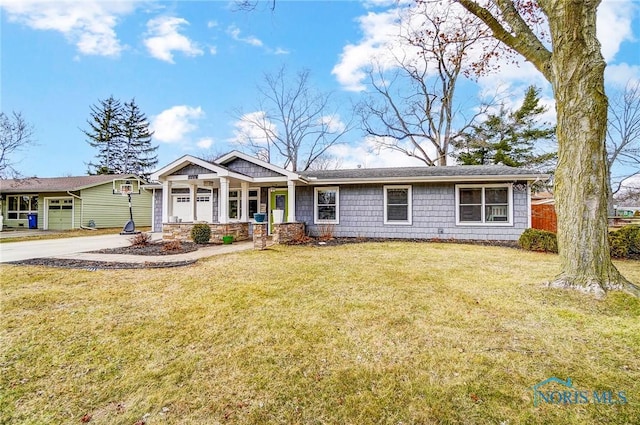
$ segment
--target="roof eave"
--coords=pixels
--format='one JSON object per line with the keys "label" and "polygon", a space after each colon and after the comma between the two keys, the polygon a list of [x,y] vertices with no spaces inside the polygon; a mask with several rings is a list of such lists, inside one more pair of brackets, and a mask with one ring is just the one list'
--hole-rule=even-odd
{"label": "roof eave", "polygon": [[342,184],[372,184],[381,183],[385,184],[392,183],[444,183],[469,182],[526,181],[543,181],[549,179],[548,175],[533,174],[521,175],[483,175],[461,176],[430,176],[408,177],[386,177],[364,178],[332,178],[328,179],[308,177],[306,182],[311,185]]}

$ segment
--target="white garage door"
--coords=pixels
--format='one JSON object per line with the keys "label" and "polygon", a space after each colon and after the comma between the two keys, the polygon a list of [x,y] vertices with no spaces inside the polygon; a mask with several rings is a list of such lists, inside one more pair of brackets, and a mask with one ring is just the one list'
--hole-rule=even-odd
{"label": "white garage door", "polygon": [[[173,215],[178,217],[183,221],[190,221],[191,201],[190,195],[185,194],[183,195],[173,195]],[[200,194],[196,196],[197,207],[196,211],[198,221],[203,221],[212,222],[212,200],[210,194]]]}

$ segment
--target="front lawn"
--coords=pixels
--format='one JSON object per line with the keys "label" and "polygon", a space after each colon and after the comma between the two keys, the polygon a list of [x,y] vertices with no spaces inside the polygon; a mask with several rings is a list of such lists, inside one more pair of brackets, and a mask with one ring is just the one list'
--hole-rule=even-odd
{"label": "front lawn", "polygon": [[[539,284],[557,272],[557,256],[503,248],[451,244],[386,242],[326,247],[281,247],[214,257],[184,268],[143,270],[89,271],[1,265],[0,423],[31,424],[67,423],[114,424],[438,424],[640,424],[640,300],[617,292],[600,301],[574,292],[548,289]],[[534,402],[534,385],[550,377],[573,381],[571,390],[554,382],[545,387],[544,395],[566,403]],[[625,261],[615,263],[628,278],[640,284],[640,261]]]}

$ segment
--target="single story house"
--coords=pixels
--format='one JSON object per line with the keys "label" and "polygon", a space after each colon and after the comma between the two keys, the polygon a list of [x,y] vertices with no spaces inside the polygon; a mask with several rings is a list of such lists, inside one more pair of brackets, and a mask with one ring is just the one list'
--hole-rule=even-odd
{"label": "single story house", "polygon": [[292,172],[243,153],[233,151],[212,162],[186,155],[153,173],[150,179],[158,183],[147,186],[153,193],[153,230],[164,232],[164,239],[187,238],[192,223],[201,222],[209,223],[214,235],[232,234],[238,239],[248,239],[254,212],[267,213],[270,233],[274,222],[303,223],[306,232],[311,235],[329,232],[336,237],[517,240],[525,228],[531,227],[531,183],[549,176],[523,169],[504,166],[463,166],[354,169]]}
{"label": "single story house", "polygon": [[120,194],[123,188],[131,190],[132,208],[134,221],[137,226],[151,226],[151,216],[152,192],[143,188],[144,182],[134,175],[91,175],[72,177],[40,178],[36,177],[17,179],[0,180],[1,213],[4,226],[10,228],[35,228],[49,230],[66,230],[84,227],[101,228],[114,228],[123,227],[130,217],[128,197]]}

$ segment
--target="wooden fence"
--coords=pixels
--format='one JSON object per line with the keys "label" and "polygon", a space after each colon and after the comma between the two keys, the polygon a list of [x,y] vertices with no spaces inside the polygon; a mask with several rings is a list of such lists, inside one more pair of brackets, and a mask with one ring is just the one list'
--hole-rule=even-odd
{"label": "wooden fence", "polygon": [[550,204],[535,204],[531,206],[532,228],[554,232],[557,232],[557,219],[554,205]]}

